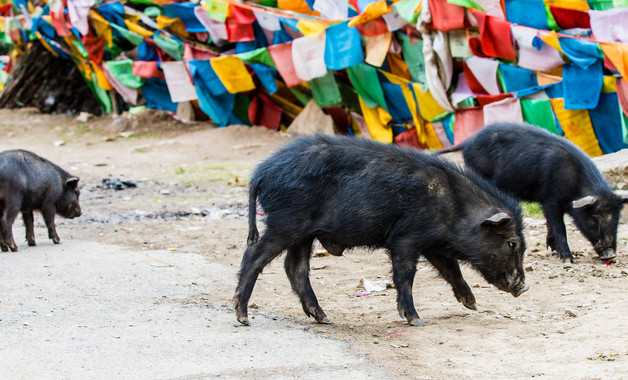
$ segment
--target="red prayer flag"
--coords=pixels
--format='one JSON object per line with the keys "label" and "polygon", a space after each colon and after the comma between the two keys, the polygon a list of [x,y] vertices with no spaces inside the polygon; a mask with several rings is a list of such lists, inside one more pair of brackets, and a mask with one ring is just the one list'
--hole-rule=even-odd
{"label": "red prayer flag", "polygon": [[432,18],[431,28],[436,30],[447,31],[461,29],[465,27],[465,8],[449,3],[445,0],[429,0],[429,8]]}
{"label": "red prayer flag", "polygon": [[454,134],[454,145],[460,144],[472,136],[484,127],[484,122],[483,111],[481,107],[471,107],[457,110],[455,115]]}
{"label": "red prayer flag", "polygon": [[562,29],[582,28],[589,29],[591,28],[590,22],[590,18],[588,12],[572,9],[550,6],[550,10],[558,26]]}
{"label": "red prayer flag", "polygon": [[[511,29],[511,23],[494,16],[489,16],[483,12],[471,8],[470,11],[477,20],[479,25],[480,34],[481,50],[485,56],[495,57],[515,61],[515,54],[512,40]],[[472,50],[479,47],[475,41],[473,46],[471,46]],[[472,45],[471,40],[475,40],[478,37],[469,37],[469,43]]]}

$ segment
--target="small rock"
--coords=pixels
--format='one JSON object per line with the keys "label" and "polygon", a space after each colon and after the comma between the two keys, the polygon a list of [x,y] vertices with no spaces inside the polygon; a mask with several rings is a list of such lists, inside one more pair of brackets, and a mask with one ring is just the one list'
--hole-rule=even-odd
{"label": "small rock", "polygon": [[159,192],[163,195],[170,195],[170,191],[167,189],[163,189]]}
{"label": "small rock", "polygon": [[565,334],[565,331],[560,329],[556,331],[556,333],[561,334]]}
{"label": "small rock", "polygon": [[525,271],[531,272],[535,270],[534,269],[532,265],[529,265],[525,267]]}
{"label": "small rock", "polygon": [[252,302],[249,306],[249,308],[253,309],[257,309],[260,307],[257,304],[253,303]]}
{"label": "small rock", "polygon": [[569,317],[573,317],[572,318],[577,316],[574,312],[568,309],[565,310],[565,315]]}
{"label": "small rock", "polygon": [[78,122],[84,123],[88,121],[91,117],[91,114],[87,112],[80,112],[80,114],[74,119]]}
{"label": "small rock", "polygon": [[65,145],[65,142],[62,140],[58,140],[54,142],[54,146],[59,147]]}

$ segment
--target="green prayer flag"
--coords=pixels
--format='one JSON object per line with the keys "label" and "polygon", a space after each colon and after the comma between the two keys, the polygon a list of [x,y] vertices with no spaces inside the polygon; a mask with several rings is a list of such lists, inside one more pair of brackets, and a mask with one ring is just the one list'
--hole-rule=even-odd
{"label": "green prayer flag", "polygon": [[360,96],[366,105],[371,108],[379,105],[380,106],[388,111],[388,107],[386,103],[384,95],[377,73],[377,69],[364,63],[361,63],[347,68],[347,72],[350,80],[359,96]]}
{"label": "green prayer flag", "polygon": [[87,58],[88,56],[88,54],[82,43],[78,40],[74,39],[73,38],[72,43],[77,49],[80,53],[83,58]]}
{"label": "green prayer flag", "polygon": [[183,44],[173,39],[167,37],[161,34],[157,34],[153,37],[154,43],[163,50],[169,55],[176,60],[183,60],[184,48]]}
{"label": "green prayer flag", "polygon": [[241,93],[236,93],[235,96],[235,100],[234,105],[233,112],[240,120],[248,125],[252,125],[251,124],[248,114],[248,110],[250,105],[251,100],[249,96],[244,95]]}
{"label": "green prayer flag", "polygon": [[399,15],[408,23],[412,24],[416,24],[419,14],[414,12],[417,8],[421,2],[421,0],[402,0],[393,4],[396,9]]}
{"label": "green prayer flag", "polygon": [[125,28],[119,26],[114,23],[110,23],[111,27],[112,27],[122,34],[123,37],[136,46],[143,42],[143,36],[140,35]]}
{"label": "green prayer flag", "polygon": [[270,67],[277,68],[270,54],[266,48],[262,47],[254,50],[242,53],[236,54],[243,62],[250,63],[260,63]]}
{"label": "green prayer flag", "polygon": [[422,50],[424,41],[420,40],[415,44],[412,43],[407,35],[403,33],[397,33],[397,36],[401,42],[403,55],[413,81],[423,84],[426,84],[425,63],[425,59]]}
{"label": "green prayer flag", "polygon": [[209,0],[207,3],[209,15],[213,20],[221,22],[225,22],[227,16],[228,6],[229,4],[226,2]]}
{"label": "green prayer flag", "polygon": [[294,88],[288,88],[301,104],[303,106],[307,105],[307,104],[311,99],[311,97],[310,97],[304,93]]}
{"label": "green prayer flag", "polygon": [[133,66],[133,60],[129,59],[124,60],[108,61],[104,63],[110,72],[120,83],[129,88],[140,88],[143,84],[143,79],[133,74],[132,70]]}
{"label": "green prayer flag", "polygon": [[460,6],[467,8],[471,8],[480,10],[480,11],[484,12],[484,10],[480,5],[475,2],[471,0],[447,0],[448,3]]}
{"label": "green prayer flag", "polygon": [[549,99],[521,99],[521,105],[523,117],[527,123],[538,126],[554,134],[559,134],[556,124],[551,104]]}
{"label": "green prayer flag", "polygon": [[109,115],[112,111],[112,104],[111,99],[107,91],[101,87],[97,83],[97,76],[93,72],[91,80],[86,80],[86,82],[92,91],[96,96],[99,102],[105,113],[105,114]]}
{"label": "green prayer flag", "polygon": [[548,27],[552,30],[556,31],[561,29],[558,25],[552,13],[551,14],[550,6],[546,4],[544,7],[545,7],[545,11],[547,20]]}
{"label": "green prayer flag", "polygon": [[620,111],[622,126],[622,130],[623,142],[627,144],[628,144],[628,119],[621,109]]}
{"label": "green prayer flag", "polygon": [[340,91],[334,75],[332,71],[327,71],[325,76],[313,79],[309,82],[313,97],[317,105],[322,108],[327,107],[337,106],[342,104],[342,99]]}

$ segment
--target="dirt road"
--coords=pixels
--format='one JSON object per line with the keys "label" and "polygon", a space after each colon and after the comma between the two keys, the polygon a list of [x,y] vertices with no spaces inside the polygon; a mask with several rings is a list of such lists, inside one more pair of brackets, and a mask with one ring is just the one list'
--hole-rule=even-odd
{"label": "dirt road", "polygon": [[[207,125],[181,125],[155,114],[142,115],[139,119],[97,119],[80,123],[67,116],[43,116],[33,112],[0,110],[0,150],[18,147],[33,150],[81,177],[83,217],[73,220],[57,219],[62,246],[54,246],[47,240],[41,217],[36,217],[37,247],[26,247],[17,221],[15,233],[21,252],[0,254],[0,331],[9,335],[0,340],[0,376],[34,377],[142,377],[179,378],[188,376],[277,377],[332,375],[339,378],[371,377],[436,378],[545,378],[620,379],[628,375],[628,310],[627,225],[620,224],[618,260],[608,265],[596,259],[591,245],[569,223],[568,238],[578,264],[565,267],[545,247],[545,225],[542,215],[532,213],[525,219],[527,248],[525,263],[530,291],[516,299],[491,286],[469,268],[462,270],[476,296],[479,311],[473,313],[457,303],[448,285],[425,263],[419,263],[414,289],[416,306],[426,327],[410,328],[398,318],[394,288],[357,298],[361,279],[386,279],[391,267],[384,251],[349,250],[344,257],[314,257],[312,263],[311,281],[321,304],[333,323],[322,327],[306,317],[284,274],[281,257],[269,266],[259,279],[251,300],[255,305],[251,327],[234,327],[235,319],[230,304],[236,273],[246,240],[246,180],[255,165],[291,138],[262,128],[232,127],[217,130]],[[99,187],[103,178],[135,179],[137,187],[118,191]],[[628,182],[622,168],[613,172],[614,182]],[[63,315],[76,315],[78,319],[65,321]],[[305,351],[294,354],[303,345]]]}

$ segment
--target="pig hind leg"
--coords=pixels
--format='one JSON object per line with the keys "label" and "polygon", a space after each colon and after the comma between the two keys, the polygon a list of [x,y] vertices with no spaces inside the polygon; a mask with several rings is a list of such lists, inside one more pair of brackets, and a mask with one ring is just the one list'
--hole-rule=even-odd
{"label": "pig hind leg", "polygon": [[26,232],[26,240],[29,246],[36,246],[36,244],[34,232],[34,221],[33,212],[31,211],[23,211],[22,214],[24,224]]}
{"label": "pig hind leg", "polygon": [[417,255],[391,250],[391,257],[393,273],[393,281],[397,290],[397,298],[398,310],[401,318],[406,318],[409,325],[420,326],[424,325],[420,319],[414,305],[412,293],[412,287],[416,271]]}
{"label": "pig hind leg", "polygon": [[319,305],[315,294],[311,286],[309,279],[310,261],[313,239],[311,238],[301,244],[292,247],[288,249],[285,262],[285,269],[293,290],[299,297],[304,311],[306,315],[314,317],[318,323],[331,323],[326,315]]}
{"label": "pig hind leg", "polygon": [[234,298],[234,304],[238,321],[245,325],[249,325],[248,314],[248,302],[251,296],[256,281],[263,268],[268,264],[289,246],[289,243],[269,237],[268,230],[257,242],[252,244],[247,247],[243,256],[240,270],[238,275],[239,279]]}
{"label": "pig hind leg", "polygon": [[9,250],[8,246],[4,239],[4,217],[3,219],[4,211],[4,200],[0,198],[0,247],[1,251],[5,252]]}
{"label": "pig hind leg", "polygon": [[428,260],[438,271],[441,275],[452,287],[456,299],[466,307],[473,310],[477,310],[476,301],[474,295],[469,286],[463,277],[457,260],[439,254],[424,252],[423,254]]}

